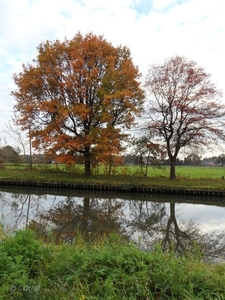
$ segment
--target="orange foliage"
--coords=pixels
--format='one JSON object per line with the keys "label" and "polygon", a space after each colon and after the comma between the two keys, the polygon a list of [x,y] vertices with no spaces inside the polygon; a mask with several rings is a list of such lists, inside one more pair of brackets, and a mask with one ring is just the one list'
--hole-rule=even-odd
{"label": "orange foliage", "polygon": [[14,110],[18,124],[24,129],[30,129],[34,147],[41,149],[46,152],[50,150],[61,156],[62,161],[75,161],[77,156],[83,155],[87,174],[89,174],[91,161],[98,160],[104,162],[111,155],[118,154],[121,148],[121,141],[124,137],[121,133],[122,128],[129,128],[134,122],[134,118],[142,109],[144,94],[139,82],[140,75],[137,67],[133,65],[129,49],[125,47],[114,47],[101,36],[97,36],[90,33],[84,36],[79,33],[71,40],[46,42],[39,45],[37,58],[31,64],[23,65],[23,71],[14,75],[14,81],[18,89],[12,92],[16,102]]}

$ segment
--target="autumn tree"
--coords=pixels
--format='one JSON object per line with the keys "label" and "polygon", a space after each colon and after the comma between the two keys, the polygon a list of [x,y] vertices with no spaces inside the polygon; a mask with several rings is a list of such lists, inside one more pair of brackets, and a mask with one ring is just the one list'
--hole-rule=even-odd
{"label": "autumn tree", "polygon": [[144,136],[137,137],[133,137],[131,144],[133,148],[132,151],[133,155],[140,164],[141,168],[141,172],[142,171],[144,176],[147,176],[148,172],[148,166],[151,165],[152,167],[156,167],[158,168],[162,167],[162,162],[164,161],[165,157],[165,153],[164,149],[161,148],[160,145],[155,143],[151,142],[151,138],[150,136],[142,135]]}
{"label": "autumn tree", "polygon": [[121,152],[125,149],[121,143],[121,139],[126,140],[126,135],[125,133],[122,137],[122,133],[118,135],[117,129],[113,128],[110,129],[112,130],[104,130],[104,132],[102,132],[102,139],[108,143],[101,143],[97,145],[96,146],[94,150],[95,163],[92,165],[97,166],[101,163],[105,165],[105,173],[109,175],[111,175],[113,167],[124,164],[123,163],[123,157],[121,156]]}
{"label": "autumn tree", "polygon": [[[14,111],[17,116],[17,123],[24,129],[29,129],[33,145],[37,149],[47,152],[55,153],[60,161],[66,163],[74,163],[77,156],[82,157],[85,164],[85,175],[91,175],[91,163],[95,158],[96,152],[98,155],[104,147],[104,154],[112,155],[112,151],[117,151],[124,136],[123,130],[130,127],[133,123],[135,116],[139,114],[141,110],[144,96],[139,81],[140,74],[138,68],[133,64],[129,48],[120,46],[115,47],[101,36],[97,36],[91,33],[84,36],[79,32],[73,39],[60,41],[46,41],[38,46],[38,56],[30,64],[24,65],[22,71],[14,76],[14,81],[17,87],[12,93],[16,101]],[[114,146],[107,150],[105,145],[111,145],[114,141]]]}
{"label": "autumn tree", "polygon": [[159,144],[164,145],[170,161],[170,179],[176,179],[175,166],[176,159],[181,148],[195,146],[214,146],[224,138],[224,129],[223,122],[225,114],[225,106],[219,101],[221,94],[216,87],[211,81],[210,75],[205,72],[203,68],[199,67],[194,61],[189,61],[183,57],[177,56],[166,60],[163,64],[153,65],[148,70],[145,83],[146,88],[149,93],[148,110],[148,122],[146,128],[155,138]]}

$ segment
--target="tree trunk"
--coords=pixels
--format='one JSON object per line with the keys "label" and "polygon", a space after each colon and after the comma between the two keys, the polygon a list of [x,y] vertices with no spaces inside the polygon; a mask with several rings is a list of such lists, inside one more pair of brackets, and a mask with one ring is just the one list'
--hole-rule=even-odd
{"label": "tree trunk", "polygon": [[85,158],[85,174],[86,176],[90,176],[91,174],[91,164],[90,160],[86,160]]}
{"label": "tree trunk", "polygon": [[176,162],[176,158],[171,158],[170,161],[170,178],[171,180],[176,178],[175,167]]}
{"label": "tree trunk", "polygon": [[84,197],[83,213],[82,217],[81,226],[81,234],[84,235],[85,238],[89,237],[88,236],[89,229],[88,224],[90,209],[90,198],[86,197]]}
{"label": "tree trunk", "polygon": [[[164,252],[168,247],[171,251],[173,247],[173,240],[176,251],[181,252],[185,251],[185,242],[183,239],[183,245],[181,239],[183,235],[183,233],[178,226],[175,214],[175,203],[170,203],[170,216],[167,223],[166,231],[166,235],[162,242],[162,248]],[[174,228],[174,233],[172,229],[171,231],[171,226],[173,222]]]}
{"label": "tree trunk", "polygon": [[32,163],[33,165],[32,158],[32,142],[30,132],[30,125],[29,128],[29,170],[32,170]]}
{"label": "tree trunk", "polygon": [[90,149],[89,147],[85,147],[84,157],[85,159],[85,174],[86,176],[90,176],[91,174],[91,168]]}

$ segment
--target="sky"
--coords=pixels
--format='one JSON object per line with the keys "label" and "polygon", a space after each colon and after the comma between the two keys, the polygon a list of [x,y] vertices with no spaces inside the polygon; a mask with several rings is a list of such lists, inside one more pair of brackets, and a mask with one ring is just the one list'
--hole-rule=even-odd
{"label": "sky", "polygon": [[[190,60],[196,61],[199,66],[204,68],[206,72],[212,74],[212,80],[225,96],[225,87],[223,77],[225,66],[225,44],[224,39],[225,35],[224,0],[87,0],[0,0],[0,135],[1,147],[5,143],[12,145],[10,141],[10,132],[6,132],[8,124],[11,120],[15,99],[10,95],[11,91],[16,89],[12,78],[14,74],[22,70],[22,64],[30,63],[37,57],[37,46],[48,40],[52,41],[58,39],[63,40],[64,38],[71,39],[80,31],[83,35],[90,32],[97,35],[102,35],[115,46],[121,45],[126,46],[130,49],[134,64],[138,66],[144,77],[151,63],[161,63],[172,56],[177,55],[183,56]],[[225,101],[224,95],[221,101]]]}

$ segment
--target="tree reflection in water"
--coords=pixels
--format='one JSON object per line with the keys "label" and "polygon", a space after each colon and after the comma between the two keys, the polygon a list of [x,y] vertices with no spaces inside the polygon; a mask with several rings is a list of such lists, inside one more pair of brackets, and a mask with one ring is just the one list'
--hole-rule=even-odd
{"label": "tree reflection in water", "polygon": [[199,231],[198,227],[190,222],[185,224],[182,229],[180,228],[176,219],[175,210],[175,203],[170,203],[170,214],[166,225],[164,226],[163,227],[162,231],[165,231],[164,238],[163,236],[162,243],[162,247],[163,251],[175,249],[174,250],[179,253],[182,253],[186,251],[195,244],[196,237],[198,236],[199,232]]}
{"label": "tree reflection in water", "polygon": [[162,227],[165,228],[165,233],[161,243],[163,251],[170,250],[174,250],[176,253],[183,254],[187,253],[189,251],[198,251],[206,258],[214,261],[218,259],[225,259],[225,235],[224,231],[220,233],[213,232],[204,234],[201,231],[198,225],[192,221],[184,223],[178,224],[176,217],[175,210],[175,203],[170,203],[170,214],[166,224]]}
{"label": "tree reflection in water", "polygon": [[[77,198],[73,197],[67,197],[65,201],[61,201],[55,206],[39,216],[41,223],[48,223],[51,227],[55,243],[66,242],[73,242],[75,239],[77,234],[81,234],[86,240],[93,240],[100,237],[105,236],[111,233],[118,233],[122,235],[126,234],[123,224],[126,222],[123,215],[121,208],[123,206],[123,202],[109,199],[105,200],[87,197],[83,197],[83,201],[77,201]],[[34,222],[30,223],[30,228],[34,229]]]}
{"label": "tree reflection in water", "polygon": [[22,228],[32,228],[36,233],[37,237],[47,241],[51,240],[58,244],[64,242],[75,242],[78,234],[83,236],[86,241],[93,241],[111,233],[117,233],[127,238],[132,239],[139,243],[139,246],[147,250],[152,250],[156,242],[162,246],[163,251],[174,251],[179,254],[185,254],[189,251],[194,251],[201,248],[205,258],[216,260],[217,259],[225,259],[225,237],[224,232],[203,233],[198,224],[192,221],[184,221],[176,216],[176,202],[169,202],[169,214],[166,209],[166,202],[151,201],[147,198],[133,200],[129,200],[123,197],[102,195],[98,196],[88,195],[83,196],[65,195],[61,196],[44,194],[31,194],[27,192],[9,192],[0,192],[0,196],[1,222],[7,224],[9,228],[13,229]]}

